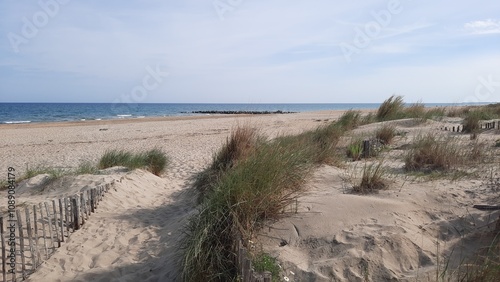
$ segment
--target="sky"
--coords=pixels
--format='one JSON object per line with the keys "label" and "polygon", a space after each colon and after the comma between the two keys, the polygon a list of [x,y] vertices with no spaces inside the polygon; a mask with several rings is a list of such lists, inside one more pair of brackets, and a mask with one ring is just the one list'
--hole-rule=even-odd
{"label": "sky", "polygon": [[429,1],[393,0],[341,1],[312,0],[144,0],[140,1],[96,0],[1,0],[0,8],[0,102],[201,103],[378,103],[393,95],[402,95],[407,102],[441,103],[500,102],[500,1]]}

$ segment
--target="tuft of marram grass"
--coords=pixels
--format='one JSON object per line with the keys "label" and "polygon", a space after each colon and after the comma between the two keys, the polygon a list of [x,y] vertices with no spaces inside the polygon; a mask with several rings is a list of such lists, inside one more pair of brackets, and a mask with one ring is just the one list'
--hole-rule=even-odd
{"label": "tuft of marram grass", "polygon": [[353,192],[358,193],[365,194],[370,193],[374,193],[387,187],[387,182],[385,176],[386,172],[383,167],[383,161],[381,161],[377,164],[371,164],[369,165],[365,164],[363,170],[362,178],[359,184],[353,187]]}
{"label": "tuft of marram grass", "polygon": [[129,169],[144,168],[156,175],[160,175],[164,170],[168,164],[169,161],[167,157],[164,152],[157,148],[148,151],[135,154],[127,151],[121,150],[110,150],[106,151],[99,161],[98,167],[101,169],[117,166],[123,166],[129,168]]}
{"label": "tuft of marram grass", "polygon": [[397,96],[393,95],[387,99],[382,103],[378,109],[376,116],[377,120],[380,121],[384,121],[396,119],[401,117],[404,110],[404,104],[403,97],[401,96]]}
{"label": "tuft of marram grass", "polygon": [[356,138],[352,140],[351,140],[346,149],[346,151],[347,157],[351,158],[354,161],[360,160],[363,154],[363,142],[360,138]]}
{"label": "tuft of marram grass", "polygon": [[25,173],[19,181],[23,179],[28,179],[41,174],[48,174],[50,179],[50,180],[54,180],[60,178],[65,175],[70,174],[70,171],[66,169],[57,168],[39,164],[33,167],[28,167]]}
{"label": "tuft of marram grass", "polygon": [[89,161],[84,161],[82,162],[81,162],[74,172],[74,174],[78,175],[87,174],[96,174],[100,171],[99,170],[96,165]]}
{"label": "tuft of marram grass", "polygon": [[239,162],[247,158],[250,154],[254,152],[259,143],[263,141],[263,137],[258,134],[257,130],[248,126],[237,127],[226,140],[225,144],[222,147],[213,157],[211,165],[198,175],[195,181],[194,186],[199,193],[200,198],[212,190],[214,186],[222,175],[227,171],[233,167]]}
{"label": "tuft of marram grass", "polygon": [[475,110],[473,111],[469,111],[464,118],[462,123],[463,125],[463,131],[467,133],[471,133],[476,134],[479,132],[480,128],[480,122],[482,118],[482,115],[480,111]]}
{"label": "tuft of marram grass", "polygon": [[429,133],[425,135],[418,135],[415,139],[411,149],[407,153],[405,157],[405,169],[408,171],[422,171],[426,172],[439,171],[446,171],[465,164],[471,164],[476,163],[485,159],[486,155],[484,148],[485,147],[484,143],[478,142],[477,140],[466,145],[462,145],[455,139],[449,137],[447,138],[443,138],[437,137]]}
{"label": "tuft of marram grass", "polygon": [[442,171],[447,170],[460,164],[461,160],[460,151],[456,143],[453,139],[449,138],[448,139],[438,138],[431,134],[417,136],[414,141],[412,147],[405,156],[405,169],[408,171],[425,171],[430,172],[435,170]]}
{"label": "tuft of marram grass", "polygon": [[396,129],[393,125],[384,124],[383,126],[376,130],[375,134],[375,138],[382,142],[385,145],[391,144],[392,141],[396,135]]}

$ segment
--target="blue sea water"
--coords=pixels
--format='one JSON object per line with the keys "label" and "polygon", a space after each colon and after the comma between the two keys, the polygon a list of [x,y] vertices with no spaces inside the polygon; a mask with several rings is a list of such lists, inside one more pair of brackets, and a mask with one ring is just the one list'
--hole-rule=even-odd
{"label": "blue sea water", "polygon": [[[103,120],[125,118],[158,117],[167,116],[194,115],[190,112],[197,111],[282,111],[299,112],[325,110],[371,109],[379,108],[379,103],[326,104],[175,104],[171,103],[139,104],[119,104],[97,103],[0,103],[0,124],[10,124],[44,122],[78,121],[83,120]],[[424,104],[427,106],[449,106],[453,104],[444,104]]]}

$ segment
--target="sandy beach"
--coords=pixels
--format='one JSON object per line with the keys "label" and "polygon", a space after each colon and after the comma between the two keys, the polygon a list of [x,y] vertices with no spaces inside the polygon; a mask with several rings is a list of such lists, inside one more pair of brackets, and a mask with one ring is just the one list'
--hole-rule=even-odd
{"label": "sandy beach", "polygon": [[[64,123],[0,125],[0,168],[4,171],[13,166],[19,176],[29,167],[44,165],[66,169],[74,168],[84,161],[96,162],[107,149],[139,151],[156,147],[161,149],[172,159],[169,168],[159,177],[142,170],[96,175],[83,175],[59,179],[35,194],[28,183],[22,183],[17,196],[20,203],[34,203],[72,193],[94,185],[112,183],[113,189],[105,195],[101,206],[82,228],[75,232],[27,281],[177,281],[175,249],[187,217],[194,212],[194,197],[187,192],[196,174],[209,164],[213,155],[236,126],[247,125],[258,128],[269,138],[287,134],[296,134],[334,120],[341,115],[342,110],[275,115],[216,115],[108,121],[92,121]],[[363,281],[367,277],[372,281],[433,281],[440,259],[447,258],[455,265],[464,257],[491,241],[489,230],[494,231],[499,212],[485,212],[472,209],[473,204],[496,204],[498,192],[488,185],[488,177],[500,170],[498,162],[489,162],[478,177],[464,177],[457,180],[410,177],[402,173],[404,147],[417,135],[427,131],[439,135],[456,134],[439,128],[460,124],[456,118],[415,125],[410,121],[391,122],[404,134],[396,138],[385,158],[385,164],[390,171],[390,188],[373,195],[355,195],[347,193],[357,172],[365,162],[348,162],[341,168],[325,165],[317,168],[307,184],[307,193],[299,198],[297,208],[282,220],[268,223],[259,235],[255,246],[268,252],[280,261],[284,275],[291,281]],[[379,123],[359,127],[349,136],[361,136],[378,128]],[[479,139],[492,148],[499,133],[490,132],[481,135]],[[487,149],[495,159],[500,155],[499,149]],[[456,135],[466,143],[469,135]],[[5,191],[0,191],[0,198],[5,199]]]}

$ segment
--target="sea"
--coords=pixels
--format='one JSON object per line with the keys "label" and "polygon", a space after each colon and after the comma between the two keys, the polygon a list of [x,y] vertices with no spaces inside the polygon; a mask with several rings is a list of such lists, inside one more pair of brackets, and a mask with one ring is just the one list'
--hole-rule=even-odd
{"label": "sea", "polygon": [[[173,116],[200,115],[192,112],[201,111],[267,111],[300,112],[330,110],[346,110],[375,109],[379,107],[380,103],[353,103],[295,104],[212,104],[190,103],[141,103],[137,104],[95,103],[0,103],[0,124],[10,124],[52,122],[78,121],[95,120],[106,120],[130,118],[160,117]],[[429,103],[424,105],[428,107],[443,106],[454,106],[457,104],[443,103]]]}

